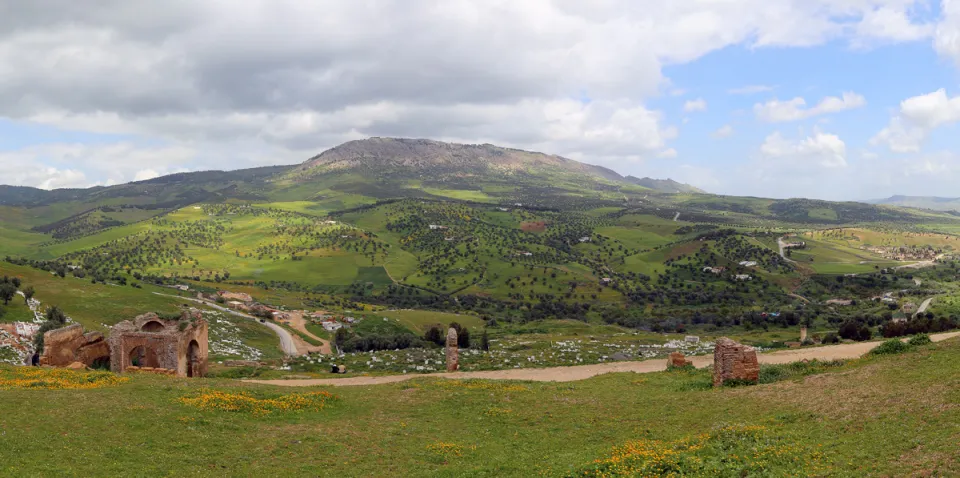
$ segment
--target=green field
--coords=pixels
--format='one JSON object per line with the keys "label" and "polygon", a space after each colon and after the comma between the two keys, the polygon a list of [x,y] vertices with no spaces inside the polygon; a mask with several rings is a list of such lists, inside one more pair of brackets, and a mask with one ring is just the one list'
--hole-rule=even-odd
{"label": "green field", "polygon": [[[0,262],[0,275],[21,277],[24,283],[23,287],[32,286],[36,291],[35,298],[40,301],[42,307],[59,306],[69,316],[89,330],[103,330],[102,324],[111,325],[147,312],[158,312],[169,313],[176,312],[181,301],[173,298],[159,296],[151,293],[155,291],[169,293],[170,289],[143,285],[143,289],[138,289],[128,286],[93,284],[88,280],[83,280],[72,277],[60,278],[48,272],[40,271],[31,268]],[[18,297],[14,299],[22,305],[23,299]]]}
{"label": "green field", "polygon": [[[831,372],[754,387],[711,389],[709,371],[605,375],[578,382],[554,383],[417,380],[389,385],[327,389],[337,396],[320,411],[274,412],[261,416],[218,410],[200,410],[179,401],[203,391],[244,392],[263,398],[308,391],[250,385],[223,379],[187,380],[135,375],[126,384],[90,390],[45,391],[13,388],[3,391],[4,417],[0,451],[4,473],[18,476],[123,474],[132,469],[150,475],[249,476],[253,475],[392,476],[567,476],[609,456],[614,447],[638,440],[670,441],[706,434],[732,452],[716,454],[711,445],[692,455],[725,475],[906,476],[921,470],[939,477],[959,474],[955,429],[947,424],[960,422],[957,388],[943,385],[960,371],[960,344],[956,340],[900,355],[865,359]],[[730,435],[718,430],[731,426],[753,430],[760,435]],[[767,446],[777,459],[754,455],[752,446]],[[43,459],[56,454],[72,456],[70,460]],[[764,445],[752,445],[751,436],[761,436]]]}

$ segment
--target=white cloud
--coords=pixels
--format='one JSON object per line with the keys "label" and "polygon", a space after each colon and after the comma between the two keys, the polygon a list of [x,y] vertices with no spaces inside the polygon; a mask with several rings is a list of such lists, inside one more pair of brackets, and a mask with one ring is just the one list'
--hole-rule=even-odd
{"label": "white cloud", "polygon": [[728,137],[734,134],[734,129],[732,125],[727,124],[718,129],[711,134],[712,137],[719,139]]}
{"label": "white cloud", "polygon": [[874,43],[899,42],[917,41],[929,38],[934,34],[934,25],[925,23],[913,23],[905,5],[891,5],[880,7],[866,13],[862,19],[856,27],[856,35],[853,46],[862,47],[869,46]]}
{"label": "white cloud", "polygon": [[673,148],[669,148],[658,153],[657,156],[659,158],[675,158],[678,156],[678,152]]}
{"label": "white cloud", "polygon": [[[136,0],[5,2],[0,20],[0,117],[101,133],[138,135],[138,142],[177,149],[180,162],[153,155],[158,147],[131,146],[124,155],[79,155],[68,169],[82,171],[90,182],[124,181],[149,168],[160,175],[179,167],[234,167],[301,160],[320,149],[365,136],[412,136],[473,142],[484,141],[613,163],[648,158],[669,149],[677,131],[647,101],[671,88],[663,66],[687,63],[725,47],[801,47],[837,41],[852,45],[878,41],[909,41],[927,26],[908,15],[913,0],[753,0],[658,2],[623,0],[576,2],[567,0],[483,1],[383,0],[375,2],[246,0],[242,2],[171,0],[158,9],[154,1]],[[114,161],[117,170],[102,167],[102,156]],[[588,106],[567,98],[590,97]],[[160,163],[136,162],[144,156]]]}
{"label": "white cloud", "polygon": [[941,4],[941,17],[935,28],[934,35],[934,47],[939,54],[952,60],[956,65],[960,66],[960,1],[954,0],[943,0]]}
{"label": "white cloud", "polygon": [[[0,175],[6,184],[8,178],[12,178],[11,184],[25,185],[48,189],[67,187],[85,187],[107,183],[113,184],[143,179],[185,170],[186,166],[201,165],[196,150],[179,147],[153,147],[139,146],[129,143],[120,143],[97,145],[56,143],[31,146],[13,151],[0,151]],[[151,164],[153,168],[141,169],[143,164]]]}
{"label": "white cloud", "polygon": [[137,172],[134,176],[133,181],[142,181],[152,179],[160,176],[159,173],[152,169],[145,169]]}
{"label": "white cloud", "polygon": [[701,98],[694,100],[689,100],[684,103],[683,110],[686,112],[691,112],[706,111],[707,107],[707,104],[705,100]]}
{"label": "white cloud", "polygon": [[899,110],[887,126],[871,139],[871,145],[884,145],[892,151],[900,153],[919,152],[922,144],[933,130],[943,125],[960,121],[960,96],[948,97],[944,89],[940,89],[934,92],[909,98],[902,101],[899,106]]}
{"label": "white cloud", "polygon": [[735,95],[747,95],[760,93],[765,92],[773,91],[774,87],[766,85],[747,85],[747,86],[730,89],[728,90],[728,94]]}
{"label": "white cloud", "polygon": [[846,166],[846,145],[837,135],[815,132],[813,135],[800,140],[792,140],[784,138],[778,131],[768,135],[760,148],[760,152],[763,158],[776,161],[781,164],[787,164],[792,169],[807,168],[812,165],[824,168],[841,168]]}
{"label": "white cloud", "polygon": [[820,115],[834,113],[864,106],[867,102],[863,96],[852,92],[844,92],[841,97],[825,97],[815,106],[811,108],[806,108],[806,101],[801,97],[796,97],[790,100],[782,101],[775,99],[762,104],[754,104],[754,112],[759,119],[768,122],[783,122],[800,120]]}

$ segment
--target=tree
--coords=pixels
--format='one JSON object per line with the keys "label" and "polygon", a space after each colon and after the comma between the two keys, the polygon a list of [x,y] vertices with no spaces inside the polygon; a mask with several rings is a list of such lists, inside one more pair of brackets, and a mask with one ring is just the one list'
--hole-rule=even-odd
{"label": "tree", "polygon": [[17,288],[19,288],[22,284],[22,279],[18,277],[14,277],[11,281],[13,285]]}
{"label": "tree", "polygon": [[464,327],[458,333],[458,348],[470,348],[470,333],[468,328]]}
{"label": "tree", "polygon": [[441,346],[444,345],[445,337],[442,331],[440,326],[435,325],[429,328],[424,336],[424,340],[430,342],[434,343]]}
{"label": "tree", "polygon": [[25,300],[25,304],[29,305],[29,301],[33,298],[35,294],[35,290],[33,286],[28,286],[22,290]]}
{"label": "tree", "polygon": [[487,351],[489,351],[489,339],[488,334],[486,329],[484,329],[482,334],[481,337],[481,343],[480,345],[482,350]]}
{"label": "tree", "polygon": [[15,296],[17,289],[12,283],[7,282],[7,283],[0,284],[0,300],[3,300],[4,305],[8,305],[10,301]]}

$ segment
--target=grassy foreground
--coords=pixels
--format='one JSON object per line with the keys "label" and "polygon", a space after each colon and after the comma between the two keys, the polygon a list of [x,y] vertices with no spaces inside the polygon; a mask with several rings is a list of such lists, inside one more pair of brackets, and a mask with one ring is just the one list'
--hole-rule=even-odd
{"label": "grassy foreground", "polygon": [[711,389],[709,371],[679,371],[649,374],[612,374],[572,383],[534,383],[425,379],[383,386],[316,389],[279,389],[220,379],[188,380],[138,375],[97,388],[59,386],[70,377],[58,376],[53,389],[7,378],[19,372],[0,367],[0,475],[19,476],[191,475],[204,476],[598,476],[627,469],[664,473],[676,466],[694,476],[956,476],[960,471],[956,448],[960,433],[960,342],[953,340],[891,356],[872,356],[824,373],[751,387]]}

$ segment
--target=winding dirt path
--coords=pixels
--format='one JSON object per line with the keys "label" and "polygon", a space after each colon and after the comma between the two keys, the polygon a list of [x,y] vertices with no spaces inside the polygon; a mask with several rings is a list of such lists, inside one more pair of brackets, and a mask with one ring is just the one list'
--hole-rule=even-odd
{"label": "winding dirt path", "polygon": [[312,346],[301,340],[306,345],[310,352],[318,351],[319,353],[328,355],[332,353],[331,350],[330,342],[315,335],[306,328],[306,323],[303,317],[303,312],[299,311],[287,312],[290,318],[287,322],[290,327],[317,341],[321,343],[320,347]]}
{"label": "winding dirt path", "polygon": [[[501,370],[497,371],[487,371],[381,376],[365,376],[337,379],[265,380],[244,380],[250,383],[294,387],[321,386],[351,386],[374,385],[400,382],[421,377],[434,377],[454,379],[520,380],[562,382],[582,380],[606,373],[625,372],[646,373],[666,370],[666,359],[652,359],[643,361],[610,363],[563,367]],[[835,360],[860,358],[883,341],[866,342],[799,349],[785,350],[757,355],[761,364],[776,364],[789,363],[804,360]],[[702,368],[712,365],[713,357],[708,355],[689,357],[695,367]],[[953,332],[931,335],[931,339],[936,342],[960,336],[960,332]]]}

